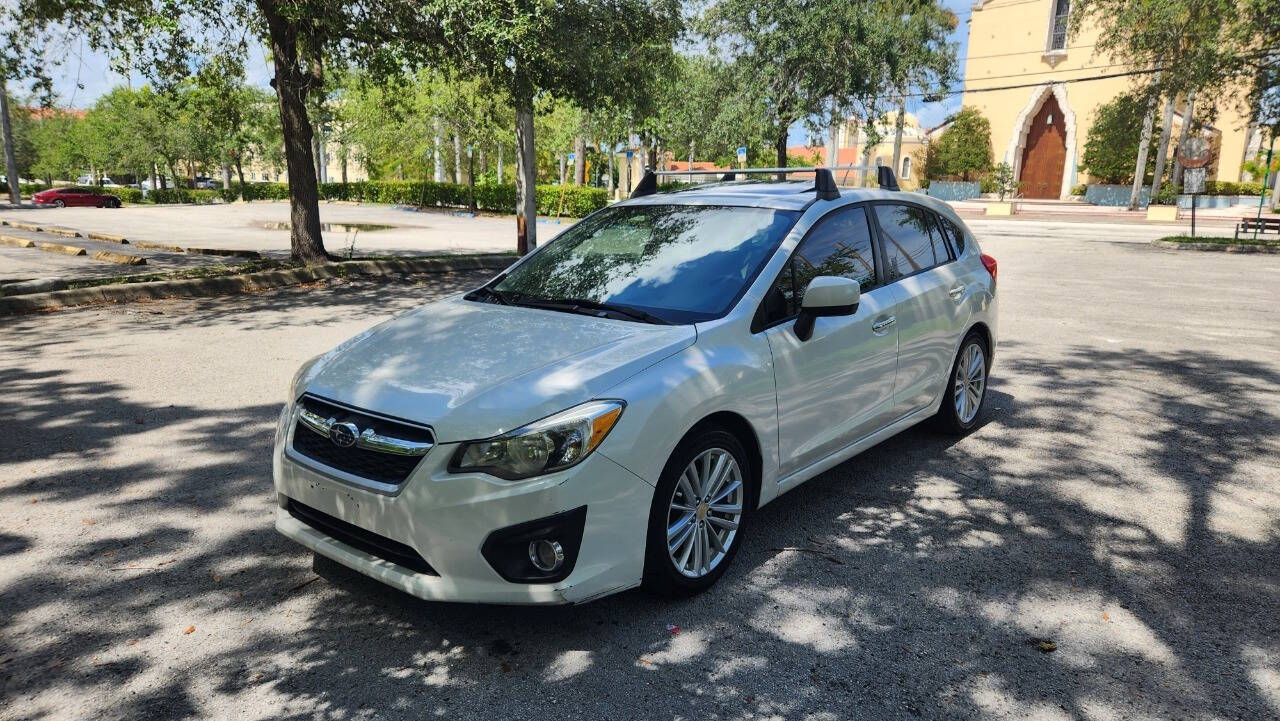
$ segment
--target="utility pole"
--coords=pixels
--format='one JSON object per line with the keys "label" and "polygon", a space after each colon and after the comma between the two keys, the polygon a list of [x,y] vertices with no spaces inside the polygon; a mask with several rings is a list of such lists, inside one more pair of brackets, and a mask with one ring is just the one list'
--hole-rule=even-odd
{"label": "utility pole", "polygon": [[17,206],[21,201],[18,174],[15,154],[13,133],[10,118],[7,94],[7,85],[3,70],[0,67],[0,128],[3,132],[3,140],[6,168],[6,175],[11,202]]}

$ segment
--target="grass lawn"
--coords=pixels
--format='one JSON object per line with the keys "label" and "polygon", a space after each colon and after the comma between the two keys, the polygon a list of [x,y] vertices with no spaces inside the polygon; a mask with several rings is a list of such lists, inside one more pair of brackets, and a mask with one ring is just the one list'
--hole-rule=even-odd
{"label": "grass lawn", "polygon": [[1224,237],[1202,236],[1193,237],[1186,235],[1169,236],[1161,238],[1162,241],[1178,243],[1196,243],[1230,245],[1262,245],[1271,246],[1280,245],[1280,238],[1273,233],[1269,234],[1259,233],[1259,237],[1255,241],[1251,233],[1240,238]]}

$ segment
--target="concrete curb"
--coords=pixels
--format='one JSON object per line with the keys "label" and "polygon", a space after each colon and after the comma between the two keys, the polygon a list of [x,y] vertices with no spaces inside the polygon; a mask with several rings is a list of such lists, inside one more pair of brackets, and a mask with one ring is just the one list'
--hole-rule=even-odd
{"label": "concrete curb", "polygon": [[95,232],[88,232],[87,236],[89,239],[120,244],[129,244],[129,241],[123,236],[111,234]]}
{"label": "concrete curb", "polygon": [[92,256],[95,260],[126,265],[146,265],[146,260],[142,256],[122,254],[110,251],[103,250],[97,252]]}
{"label": "concrete curb", "polygon": [[437,257],[387,260],[355,261],[284,270],[265,271],[248,274],[195,279],[116,284],[4,297],[0,297],[0,315],[14,315],[83,305],[169,298],[197,298],[257,291],[355,275],[382,275],[479,270],[496,271],[504,269],[518,258],[513,255],[492,255],[466,258]]}
{"label": "concrete curb", "polygon": [[35,247],[35,242],[29,239],[12,236],[0,235],[0,245],[24,248],[31,248]]}
{"label": "concrete curb", "polygon": [[37,242],[36,247],[40,250],[44,251],[61,253],[69,255],[78,256],[86,255],[87,251],[84,248],[57,243],[47,242]]}
{"label": "concrete curb", "polygon": [[165,244],[146,241],[138,241],[134,240],[131,244],[137,248],[181,253],[184,249],[179,246]]}
{"label": "concrete curb", "polygon": [[1266,246],[1262,245],[1242,244],[1198,243],[1184,243],[1160,240],[1152,240],[1152,245],[1161,248],[1180,251],[1200,251],[1238,253],[1280,254],[1280,245]]}

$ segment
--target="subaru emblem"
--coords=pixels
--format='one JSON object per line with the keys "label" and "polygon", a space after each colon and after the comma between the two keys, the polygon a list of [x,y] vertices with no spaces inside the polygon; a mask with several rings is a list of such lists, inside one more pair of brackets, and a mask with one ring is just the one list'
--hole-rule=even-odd
{"label": "subaru emblem", "polygon": [[350,447],[355,445],[360,432],[357,426],[348,422],[332,424],[329,430],[329,439],[336,445],[342,447]]}

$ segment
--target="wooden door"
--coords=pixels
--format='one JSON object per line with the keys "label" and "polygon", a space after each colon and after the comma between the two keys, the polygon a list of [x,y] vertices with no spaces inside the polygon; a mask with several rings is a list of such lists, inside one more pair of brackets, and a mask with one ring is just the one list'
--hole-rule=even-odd
{"label": "wooden door", "polygon": [[1032,120],[1022,158],[1020,191],[1025,198],[1060,198],[1066,158],[1065,126],[1061,111],[1055,97],[1050,94]]}

